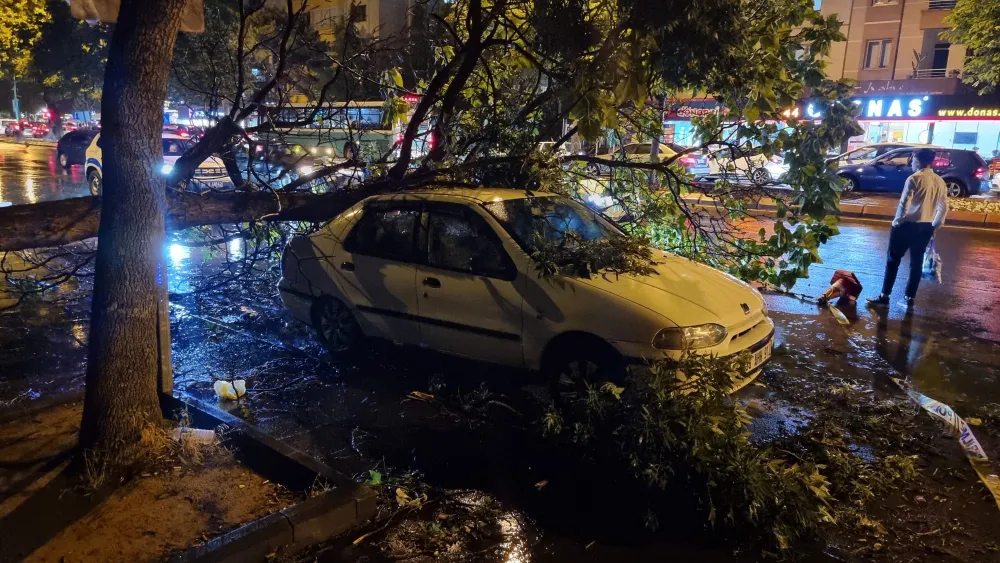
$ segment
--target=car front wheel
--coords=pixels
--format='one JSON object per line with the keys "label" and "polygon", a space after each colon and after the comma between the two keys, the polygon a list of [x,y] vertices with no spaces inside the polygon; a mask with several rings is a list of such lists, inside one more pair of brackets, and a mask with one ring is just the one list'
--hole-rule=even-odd
{"label": "car front wheel", "polygon": [[363,339],[363,334],[351,310],[337,299],[326,297],[318,299],[314,304],[312,313],[313,325],[317,332],[320,342],[333,354],[343,354],[356,350]]}
{"label": "car front wheel", "polygon": [[961,183],[956,180],[948,179],[946,183],[947,190],[950,197],[966,197],[968,194],[965,188]]}
{"label": "car front wheel", "polygon": [[102,181],[101,174],[95,170],[88,173],[88,183],[91,194],[96,196],[101,195],[102,191]]}
{"label": "car front wheel", "polygon": [[596,342],[580,342],[561,347],[552,353],[545,367],[549,378],[550,392],[553,402],[562,407],[567,407],[585,398],[588,387],[599,386],[606,382],[623,385],[627,376],[627,365],[622,356],[607,343]]}
{"label": "car front wheel", "polygon": [[859,186],[856,179],[850,176],[843,175],[839,177],[844,181],[842,193],[849,193],[857,191]]}
{"label": "car front wheel", "polygon": [[768,170],[761,168],[757,168],[752,171],[751,175],[751,179],[754,184],[759,185],[765,185],[771,182],[772,178]]}

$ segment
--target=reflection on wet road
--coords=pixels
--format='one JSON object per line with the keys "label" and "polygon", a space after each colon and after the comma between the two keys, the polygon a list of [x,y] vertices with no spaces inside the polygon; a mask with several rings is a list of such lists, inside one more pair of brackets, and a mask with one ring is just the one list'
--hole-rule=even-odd
{"label": "reflection on wet road", "polygon": [[14,205],[25,204],[90,195],[82,167],[77,165],[67,171],[62,169],[57,162],[55,148],[36,146],[27,146],[0,141],[0,206],[4,201]]}
{"label": "reflection on wet road", "polygon": [[[915,331],[920,332],[923,325],[921,319],[932,319],[936,322],[953,324],[979,337],[1000,342],[1000,270],[1000,232],[958,227],[945,226],[936,236],[935,242],[942,259],[942,283],[922,281],[917,296]],[[809,278],[800,280],[791,291],[817,297],[829,286],[829,281],[835,270],[842,269],[855,272],[864,287],[859,303],[859,315],[868,316],[863,306],[865,298],[877,295],[880,291],[885,263],[889,231],[887,222],[851,222],[841,223],[840,234],[821,247],[820,253],[823,263],[811,266]],[[894,302],[888,313],[893,320],[902,319],[904,311],[897,303],[902,300],[909,264],[907,255],[902,264],[893,295]],[[797,303],[793,299],[774,303],[784,312],[809,314],[816,309],[812,303]]]}

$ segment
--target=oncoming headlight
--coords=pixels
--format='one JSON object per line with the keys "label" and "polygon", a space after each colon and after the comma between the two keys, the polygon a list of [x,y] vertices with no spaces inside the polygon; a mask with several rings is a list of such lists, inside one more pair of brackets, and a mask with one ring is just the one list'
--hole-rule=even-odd
{"label": "oncoming headlight", "polygon": [[672,350],[695,349],[711,347],[721,343],[727,335],[725,327],[712,323],[688,327],[679,327],[662,329],[654,336],[652,344],[655,348]]}
{"label": "oncoming headlight", "polygon": [[173,165],[169,163],[165,163],[161,165],[161,170],[160,170],[162,175],[168,175],[172,172],[173,166]]}

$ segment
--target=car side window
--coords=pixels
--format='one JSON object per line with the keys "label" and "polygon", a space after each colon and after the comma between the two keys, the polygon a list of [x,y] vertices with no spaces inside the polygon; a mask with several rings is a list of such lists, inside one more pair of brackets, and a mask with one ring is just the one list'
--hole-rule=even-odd
{"label": "car side window", "polygon": [[493,231],[483,219],[474,213],[439,209],[431,209],[428,220],[428,232],[427,263],[434,267],[490,277],[506,278],[510,274],[509,260],[499,240]]}
{"label": "car side window", "polygon": [[891,164],[900,166],[904,166],[909,164],[912,156],[912,152],[907,151],[907,152],[900,153],[893,155],[889,162]]}
{"label": "car side window", "polygon": [[401,261],[415,261],[414,238],[418,222],[419,210],[411,208],[391,207],[371,207],[366,210],[345,241],[345,249],[352,253]]}

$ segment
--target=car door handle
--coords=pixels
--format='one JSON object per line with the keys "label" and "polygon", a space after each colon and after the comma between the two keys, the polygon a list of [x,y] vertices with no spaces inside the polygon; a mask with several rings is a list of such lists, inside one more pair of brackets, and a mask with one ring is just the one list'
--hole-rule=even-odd
{"label": "car door handle", "polygon": [[423,285],[434,288],[441,288],[441,281],[436,278],[431,277],[423,278]]}
{"label": "car door handle", "polygon": [[341,264],[340,268],[346,271],[353,271],[355,270],[355,266],[352,262],[346,261]]}

